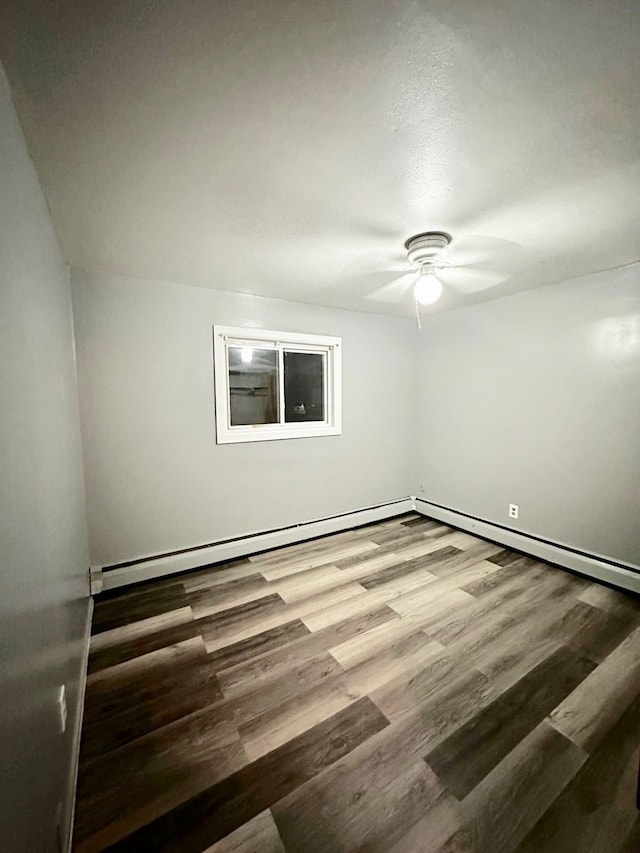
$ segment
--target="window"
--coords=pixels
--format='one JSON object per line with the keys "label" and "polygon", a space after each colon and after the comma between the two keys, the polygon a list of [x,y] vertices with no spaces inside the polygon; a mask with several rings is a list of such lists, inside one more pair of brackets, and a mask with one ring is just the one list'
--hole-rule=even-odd
{"label": "window", "polygon": [[214,326],[214,352],[217,443],[228,443],[341,434],[341,338],[220,326]]}

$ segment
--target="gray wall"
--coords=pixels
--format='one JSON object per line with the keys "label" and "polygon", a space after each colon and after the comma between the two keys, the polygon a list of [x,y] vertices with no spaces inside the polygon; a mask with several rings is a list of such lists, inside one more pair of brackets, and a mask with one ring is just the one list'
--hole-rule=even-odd
{"label": "gray wall", "polygon": [[[72,269],[72,279],[92,564],[107,564],[345,512],[407,496],[411,485],[410,411],[413,404],[413,378],[409,369],[414,341],[412,322],[175,284],[95,275]],[[215,444],[212,351],[212,325],[216,323],[335,335],[343,338],[343,435],[229,445]]]}
{"label": "gray wall", "polygon": [[[636,565],[640,563],[640,264],[632,267],[533,290],[458,311],[434,315],[423,323],[418,354],[418,464],[413,488],[425,487],[419,497],[504,525],[586,551]],[[520,504],[519,521],[507,517],[508,503]]]}
{"label": "gray wall", "polygon": [[[0,359],[3,368],[0,383],[0,506],[0,667],[2,671],[2,700],[0,704],[0,801],[0,848],[4,851],[57,851],[56,828],[59,807],[63,826],[69,817],[74,731],[76,727],[82,644],[88,612],[87,549],[69,278],[10,98],[4,75],[0,68]],[[67,684],[69,717],[66,735],[59,734],[57,691],[62,683]]]}

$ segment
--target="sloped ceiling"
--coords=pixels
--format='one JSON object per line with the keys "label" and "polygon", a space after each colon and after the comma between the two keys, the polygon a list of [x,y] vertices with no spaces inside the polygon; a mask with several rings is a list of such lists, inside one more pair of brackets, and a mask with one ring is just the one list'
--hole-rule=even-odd
{"label": "sloped ceiling", "polygon": [[485,273],[494,286],[464,297],[447,289],[436,311],[635,261],[640,257],[640,6],[632,0],[443,0],[321,0],[317,2],[248,0],[113,0],[90,3],[5,0],[0,11],[0,51],[34,161],[69,263],[82,268],[400,315],[411,313],[410,294],[391,302],[377,288],[396,277],[405,238],[431,228],[448,230],[477,265],[465,273],[468,282]]}

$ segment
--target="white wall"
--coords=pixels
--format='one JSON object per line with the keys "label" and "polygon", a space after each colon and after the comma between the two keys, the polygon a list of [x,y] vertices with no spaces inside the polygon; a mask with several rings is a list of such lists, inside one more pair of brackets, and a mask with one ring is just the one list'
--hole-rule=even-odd
{"label": "white wall", "polygon": [[[92,564],[105,565],[346,512],[408,496],[411,483],[411,417],[413,402],[412,350],[415,342],[412,322],[182,285],[91,274],[73,269],[72,276]],[[230,445],[215,444],[212,351],[212,327],[214,323],[333,335],[343,337],[343,435]]]}
{"label": "white wall", "polygon": [[[425,484],[421,498],[494,522],[615,560],[640,565],[640,263],[632,267],[537,289],[464,309],[432,316],[423,323],[418,356],[418,462],[414,485]],[[520,504],[519,521],[507,518],[508,503]]]}
{"label": "white wall", "polygon": [[[82,647],[88,611],[88,558],[68,268],[64,263],[13,107],[4,75],[0,68],[0,358],[2,369],[0,383],[0,532],[0,666],[2,673],[2,699],[0,703],[0,739],[1,767],[0,848],[4,851],[57,851],[56,828],[60,803],[62,825],[69,820],[74,732],[78,719],[78,688],[81,675]],[[60,735],[56,692],[62,683],[67,684],[69,717],[66,735]]]}

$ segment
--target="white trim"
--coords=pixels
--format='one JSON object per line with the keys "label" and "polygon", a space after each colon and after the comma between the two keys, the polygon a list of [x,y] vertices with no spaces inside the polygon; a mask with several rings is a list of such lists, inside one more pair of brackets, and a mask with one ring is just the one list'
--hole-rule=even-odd
{"label": "white trim", "polygon": [[213,563],[231,560],[251,554],[337,532],[409,512],[412,508],[411,498],[407,497],[378,506],[362,509],[332,518],[318,519],[300,523],[284,530],[247,535],[231,542],[225,542],[185,553],[164,557],[150,557],[142,563],[102,572],[100,567],[93,567],[92,576],[101,571],[101,589],[108,590],[121,587],[133,583],[162,577]]}
{"label": "white trim", "polygon": [[446,509],[417,498],[415,510],[419,513],[504,545],[566,568],[635,593],[640,593],[640,568],[628,564],[628,569],[610,563],[593,555],[579,554],[560,543],[544,542],[526,534],[498,526],[486,521],[477,520],[450,509]]}
{"label": "white trim", "polygon": [[[220,444],[338,435],[342,434],[342,338],[335,337],[240,327],[213,325],[214,355],[214,377],[216,440]],[[254,344],[259,343],[264,347],[276,349],[279,354],[279,375],[278,404],[280,416],[280,423],[231,427],[229,419],[230,406],[227,356],[228,344]],[[283,362],[283,349],[325,354],[325,420],[321,422],[284,423]]]}
{"label": "white trim", "polygon": [[240,344],[249,344],[258,340],[267,344],[271,343],[274,347],[281,344],[287,347],[299,347],[303,349],[316,347],[320,349],[341,344],[341,338],[323,335],[245,327],[226,326],[215,324],[214,329],[216,334],[220,334],[229,342]]}
{"label": "white trim", "polygon": [[[284,382],[278,382],[278,412],[279,424],[276,426],[280,429],[285,422],[285,396],[283,392],[283,388]],[[284,349],[280,348],[278,351],[278,373],[279,377],[284,377]],[[230,387],[228,400],[230,404]]]}
{"label": "white trim", "polygon": [[94,596],[103,591],[102,576],[102,570],[100,566],[91,566],[89,572],[90,595]]}
{"label": "white trim", "polygon": [[90,597],[84,633],[80,676],[78,688],[77,703],[73,736],[72,769],[72,781],[69,795],[72,799],[68,825],[66,829],[65,849],[67,853],[71,853],[72,847],[75,814],[76,796],[83,720],[87,679],[91,632],[94,604],[93,598]]}

